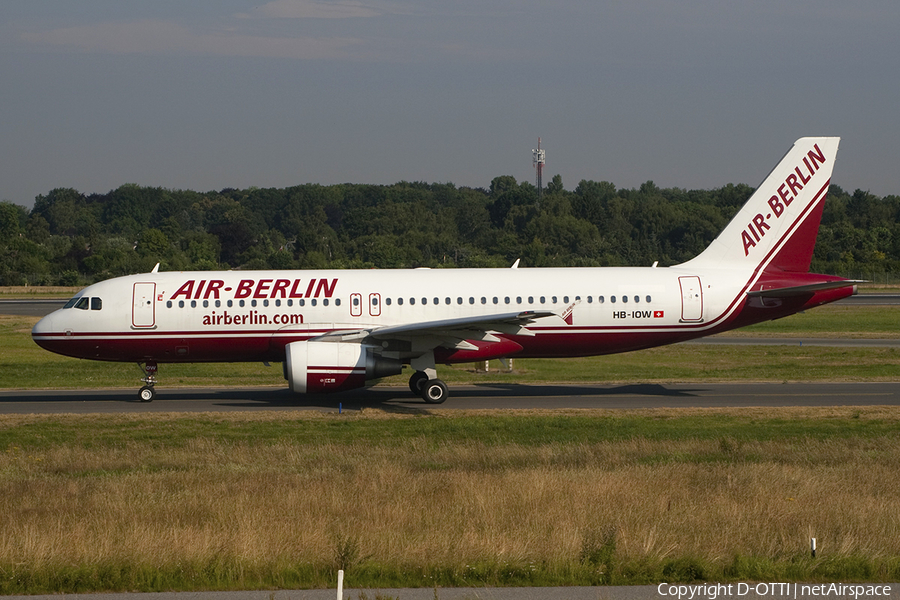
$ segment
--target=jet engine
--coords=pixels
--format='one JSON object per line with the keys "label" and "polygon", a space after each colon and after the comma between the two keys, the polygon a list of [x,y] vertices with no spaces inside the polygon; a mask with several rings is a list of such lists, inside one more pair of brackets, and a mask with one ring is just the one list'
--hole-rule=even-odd
{"label": "jet engine", "polygon": [[373,353],[371,348],[355,343],[349,343],[314,341],[300,341],[287,344],[284,367],[285,377],[289,381],[290,389],[296,393],[315,393],[343,391],[363,387],[367,380],[398,374],[402,372],[402,363],[398,360],[386,358]]}

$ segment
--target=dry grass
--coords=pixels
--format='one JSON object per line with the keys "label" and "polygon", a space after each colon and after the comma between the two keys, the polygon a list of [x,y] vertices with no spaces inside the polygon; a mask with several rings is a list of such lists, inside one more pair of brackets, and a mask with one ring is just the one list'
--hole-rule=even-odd
{"label": "dry grass", "polygon": [[[717,438],[635,436],[627,439],[534,444],[430,437],[427,432],[401,439],[331,443],[297,438],[233,441],[200,428],[195,436],[174,444],[133,440],[109,444],[86,441],[25,448],[8,444],[0,454],[0,566],[20,572],[103,564],[172,569],[223,562],[251,572],[264,572],[299,564],[349,568],[384,565],[410,570],[448,569],[463,576],[477,564],[498,564],[566,573],[586,566],[600,575],[624,565],[658,565],[686,557],[724,568],[738,555],[790,562],[802,556],[810,537],[818,537],[820,556],[880,559],[900,556],[900,438],[735,437],[733,428]],[[324,428],[338,417],[297,415],[271,417],[255,415],[224,415],[221,421],[237,427],[267,419],[316,419]],[[898,421],[896,409],[860,409],[853,416],[865,422]],[[814,414],[823,419],[847,419],[847,411],[794,409],[777,417]],[[414,424],[447,417],[392,417],[368,410],[358,421],[414,420]],[[0,432],[51,419],[32,416],[3,418]],[[693,411],[638,412],[649,420],[686,419]],[[83,423],[100,429],[138,423],[125,416]],[[703,411],[707,418],[740,414],[753,422],[746,411]]]}
{"label": "dry grass", "polygon": [[0,297],[12,298],[67,297],[73,295],[85,286],[0,286]]}

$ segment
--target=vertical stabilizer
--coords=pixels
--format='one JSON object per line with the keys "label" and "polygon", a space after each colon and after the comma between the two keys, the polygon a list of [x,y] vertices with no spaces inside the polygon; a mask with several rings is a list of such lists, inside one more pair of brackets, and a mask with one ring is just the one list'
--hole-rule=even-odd
{"label": "vertical stabilizer", "polygon": [[838,137],[800,138],[764,181],[723,231],[704,252],[684,265],[696,268],[719,268],[797,272],[806,272],[809,268],[839,143]]}

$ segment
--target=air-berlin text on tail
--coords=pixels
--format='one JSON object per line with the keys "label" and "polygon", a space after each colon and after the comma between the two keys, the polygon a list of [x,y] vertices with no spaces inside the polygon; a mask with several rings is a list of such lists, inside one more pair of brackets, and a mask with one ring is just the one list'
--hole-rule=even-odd
{"label": "air-berlin text on tail", "polygon": [[320,279],[312,278],[308,280],[294,279],[243,279],[234,287],[226,285],[224,280],[196,280],[192,279],[185,281],[169,299],[173,300],[180,297],[196,300],[203,299],[220,299],[220,293],[226,293],[235,299],[252,298],[332,298],[339,279]]}
{"label": "air-berlin text on tail", "polygon": [[771,196],[767,202],[771,211],[764,215],[760,213],[754,216],[741,235],[745,256],[749,255],[750,249],[755,247],[766,234],[770,227],[767,221],[773,218],[779,218],[791,204],[798,194],[811,180],[820,169],[820,165],[826,162],[826,157],[816,143],[813,149],[808,151],[802,159],[802,164],[798,164],[777,189],[777,193]]}

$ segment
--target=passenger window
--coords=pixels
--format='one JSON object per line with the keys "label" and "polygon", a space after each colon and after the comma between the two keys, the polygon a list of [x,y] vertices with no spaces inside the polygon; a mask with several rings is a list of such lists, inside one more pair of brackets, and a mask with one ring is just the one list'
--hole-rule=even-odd
{"label": "passenger window", "polygon": [[[191,308],[196,308],[197,304],[196,300],[192,300],[191,303]],[[254,302],[255,304],[255,301]]]}
{"label": "passenger window", "polygon": [[221,301],[219,300],[215,300],[215,307],[217,307],[217,308],[221,306]]}
{"label": "passenger window", "polygon": [[298,302],[298,306],[302,307],[305,306],[305,299],[299,299]]}
{"label": "passenger window", "polygon": [[167,300],[166,307],[168,308],[172,308],[172,302],[170,299],[168,302]]}
{"label": "passenger window", "polygon": [[391,305],[392,301],[390,297],[389,297],[385,299],[385,304],[389,306]]}
{"label": "passenger window", "polygon": [[492,301],[495,305],[499,303],[499,299],[497,297],[493,297]]}
{"label": "passenger window", "polygon": [[627,295],[623,295],[622,297],[622,301],[623,303],[627,303],[628,301],[628,297]]}
{"label": "passenger window", "polygon": [[252,299],[251,302],[251,307],[256,307],[257,305],[257,301],[254,299]]}
{"label": "passenger window", "polygon": [[208,300],[203,300],[203,306],[204,308],[208,308],[209,304]]}
{"label": "passenger window", "polygon": [[481,297],[481,304],[483,304],[483,305],[487,303],[486,297]]}
{"label": "passenger window", "polygon": [[528,298],[528,303],[530,304],[534,304],[534,298],[530,296]]}
{"label": "passenger window", "polygon": [[518,304],[522,304],[522,297],[517,297],[516,299],[516,303]]}
{"label": "passenger window", "polygon": [[634,301],[635,303],[639,303],[640,301],[640,299],[638,295],[635,295],[634,297]]}
{"label": "passenger window", "polygon": [[445,303],[446,305],[450,305],[451,303],[451,301],[450,297],[446,297],[445,299]]}
{"label": "passenger window", "polygon": [[510,304],[510,297],[505,297],[504,299],[504,303],[506,304]]}
{"label": "passenger window", "polygon": [[543,304],[544,304],[546,300],[544,296],[541,296],[540,299],[540,303]]}
{"label": "passenger window", "polygon": [[472,305],[476,302],[475,301],[474,297],[470,297],[469,300],[469,304]]}
{"label": "passenger window", "polygon": [[240,307],[244,307],[245,306],[245,302],[242,298],[240,301],[239,299],[239,305]]}
{"label": "passenger window", "polygon": [[428,301],[427,302],[427,298],[421,298],[422,302],[421,302],[423,306],[426,306]]}
{"label": "passenger window", "polygon": [[233,305],[233,301],[229,299],[227,302],[227,307],[232,307]]}
{"label": "passenger window", "polygon": [[439,298],[435,297],[434,299],[433,297],[433,304],[435,305],[439,305]]}
{"label": "passenger window", "polygon": [[411,305],[415,305],[415,298],[410,298],[409,303]]}
{"label": "passenger window", "polygon": [[178,304],[179,309],[180,308],[184,308],[184,301],[182,300],[180,300]]}
{"label": "passenger window", "polygon": [[312,299],[311,302],[311,306],[317,306],[317,299]]}
{"label": "passenger window", "polygon": [[649,295],[646,296],[646,301],[647,303],[651,303],[651,296]]}
{"label": "passenger window", "polygon": [[335,301],[335,306],[340,306],[341,304],[341,302],[340,298],[336,298]]}
{"label": "passenger window", "polygon": [[399,303],[397,304],[402,306],[404,302],[402,297],[399,297],[397,301]]}
{"label": "passenger window", "polygon": [[288,299],[287,301],[287,305],[288,307],[292,307],[293,305],[293,301],[292,299]]}
{"label": "passenger window", "polygon": [[617,302],[616,301],[616,297],[615,296],[611,296],[610,298],[610,302],[613,303]]}
{"label": "passenger window", "polygon": [[588,296],[587,299],[587,301],[589,304],[592,303],[592,296]]}
{"label": "passenger window", "polygon": [[[323,306],[328,306],[329,304],[329,299],[325,298],[327,299],[323,299]],[[375,304],[374,301],[373,304]]]}
{"label": "passenger window", "polygon": [[564,296],[563,298],[563,302],[565,303],[569,303],[569,298],[568,296]]}
{"label": "passenger window", "polygon": [[268,307],[269,305],[269,301],[268,299],[264,299],[263,301],[263,305],[264,307]]}
{"label": "passenger window", "polygon": [[601,304],[605,302],[605,300],[604,296],[600,295],[602,296],[598,296],[598,303],[602,303]]}
{"label": "passenger window", "polygon": [[551,301],[553,304],[557,303],[557,298],[556,296],[552,296]]}
{"label": "passenger window", "polygon": [[91,300],[91,310],[101,310],[102,308],[102,299],[98,297],[92,297]]}

